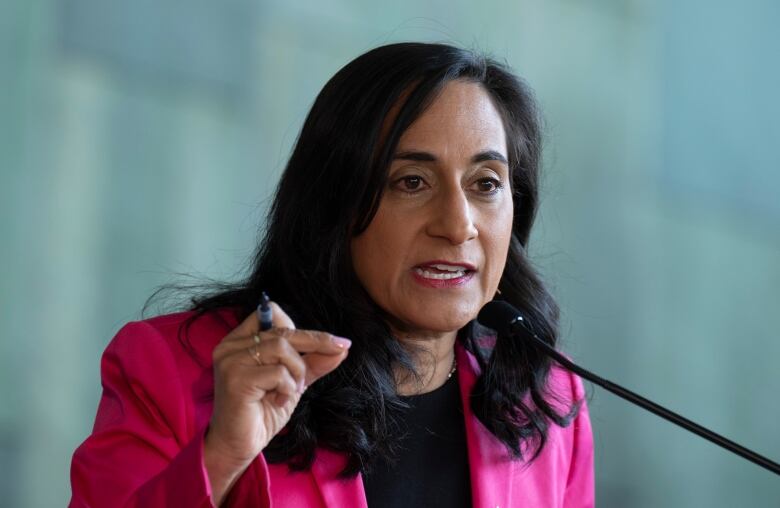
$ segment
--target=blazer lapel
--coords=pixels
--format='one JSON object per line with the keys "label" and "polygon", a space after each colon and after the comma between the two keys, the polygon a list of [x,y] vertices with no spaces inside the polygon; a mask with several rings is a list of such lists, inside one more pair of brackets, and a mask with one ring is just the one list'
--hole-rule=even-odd
{"label": "blazer lapel", "polygon": [[312,466],[312,471],[326,507],[333,508],[353,507],[358,508],[368,508],[363,484],[362,475],[358,474],[356,477],[345,479],[339,478],[338,474],[343,468],[346,463],[346,456],[323,448],[317,448],[316,457]]}
{"label": "blazer lapel", "polygon": [[[469,395],[476,381],[479,369],[476,359],[459,344],[455,343],[458,368],[458,378],[461,394],[465,424],[472,492],[473,508],[510,508],[512,496],[512,480],[516,463],[509,456],[503,444],[490,433],[471,411],[469,400]],[[330,508],[341,508],[346,506],[360,508],[368,508],[361,474],[349,479],[338,478],[338,474],[347,462],[344,455],[325,449],[319,448],[311,470],[326,506]]]}
{"label": "blazer lapel", "polygon": [[472,493],[473,508],[509,508],[512,497],[512,481],[515,464],[502,443],[489,432],[473,413],[470,407],[469,396],[476,381],[479,369],[476,359],[457,341],[456,351],[458,370],[458,377],[461,393],[465,423]]}

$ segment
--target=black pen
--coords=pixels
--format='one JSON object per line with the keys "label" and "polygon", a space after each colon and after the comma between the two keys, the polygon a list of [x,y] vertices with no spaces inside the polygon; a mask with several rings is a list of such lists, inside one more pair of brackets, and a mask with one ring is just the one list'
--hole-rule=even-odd
{"label": "black pen", "polygon": [[273,314],[272,309],[269,304],[270,300],[268,296],[264,290],[261,294],[261,302],[258,306],[257,310],[258,316],[260,323],[260,330],[265,331],[271,329],[273,325]]}

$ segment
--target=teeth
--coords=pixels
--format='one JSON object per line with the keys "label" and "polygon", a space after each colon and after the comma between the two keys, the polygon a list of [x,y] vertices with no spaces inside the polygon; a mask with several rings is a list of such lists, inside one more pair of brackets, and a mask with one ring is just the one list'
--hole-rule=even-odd
{"label": "teeth", "polygon": [[463,268],[458,266],[447,265],[443,264],[436,264],[431,266],[439,270],[446,271],[453,271],[451,272],[459,271],[463,272]]}
{"label": "teeth", "polygon": [[[421,268],[415,268],[415,272],[420,275],[426,278],[442,280],[447,280],[462,277],[465,275],[465,271],[462,268],[456,271],[453,271],[449,273],[433,273],[425,270]],[[449,268],[438,268],[441,266],[447,266],[445,265],[434,265],[435,268],[442,270],[449,270]]]}

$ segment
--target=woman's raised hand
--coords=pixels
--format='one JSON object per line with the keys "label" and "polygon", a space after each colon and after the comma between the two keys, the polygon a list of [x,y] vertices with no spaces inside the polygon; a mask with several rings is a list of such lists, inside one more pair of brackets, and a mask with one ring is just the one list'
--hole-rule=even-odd
{"label": "woman's raised hand", "polygon": [[272,302],[274,328],[261,332],[257,313],[253,313],[221,341],[213,351],[214,385],[214,407],[204,445],[204,462],[211,483],[213,502],[218,505],[238,477],[289,420],[305,388],[340,365],[347,355],[350,341],[324,332],[303,330],[296,330],[293,322],[279,306]]}

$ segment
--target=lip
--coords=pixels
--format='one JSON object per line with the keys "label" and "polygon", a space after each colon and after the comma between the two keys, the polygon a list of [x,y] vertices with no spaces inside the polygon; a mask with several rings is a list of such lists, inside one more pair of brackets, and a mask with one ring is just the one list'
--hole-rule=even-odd
{"label": "lip", "polygon": [[[462,286],[469,282],[474,276],[476,272],[476,267],[469,263],[458,261],[456,262],[444,260],[432,260],[417,265],[411,270],[411,274],[414,280],[419,284],[426,287],[439,289],[454,288]],[[437,264],[443,264],[460,267],[468,271],[463,276],[452,279],[432,279],[424,277],[417,272],[416,269],[428,267]]]}
{"label": "lip", "polygon": [[438,259],[436,260],[427,261],[416,265],[415,264],[415,268],[420,267],[420,268],[433,265],[440,264],[448,265],[453,266],[458,266],[470,271],[474,272],[477,270],[475,266],[469,263],[461,261],[454,261],[442,260]]}
{"label": "lip", "polygon": [[469,282],[473,277],[476,272],[472,271],[466,272],[464,276],[452,279],[430,279],[422,276],[415,271],[413,269],[411,273],[414,280],[419,284],[426,287],[443,289],[444,288],[450,288],[462,286]]}

